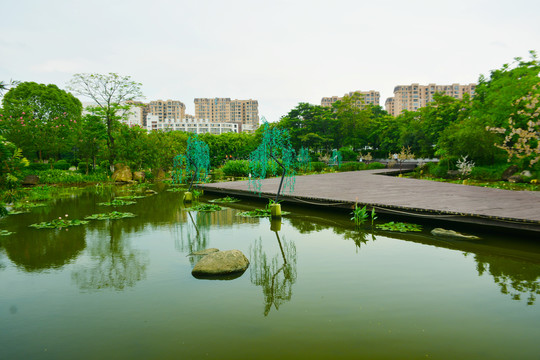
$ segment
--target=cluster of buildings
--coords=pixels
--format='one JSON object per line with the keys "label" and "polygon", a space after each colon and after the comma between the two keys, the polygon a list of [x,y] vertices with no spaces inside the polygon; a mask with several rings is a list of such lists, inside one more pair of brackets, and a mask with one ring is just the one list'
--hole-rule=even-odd
{"label": "cluster of buildings", "polygon": [[232,100],[228,98],[195,98],[195,115],[186,114],[186,105],[178,100],[157,100],[146,103],[134,101],[128,102],[130,106],[123,121],[131,126],[136,125],[143,127],[149,131],[156,130],[173,131],[177,130],[201,134],[205,133],[218,134],[229,132],[254,132],[259,126],[258,100]]}
{"label": "cluster of buildings", "polygon": [[[149,130],[182,131],[200,134],[206,133],[219,134],[230,132],[254,132],[259,126],[258,100],[232,100],[228,98],[195,98],[195,115],[186,114],[186,105],[178,100],[157,100],[146,103],[133,101],[129,102],[130,107],[123,121],[129,125],[137,125]],[[463,85],[459,84],[443,85],[432,84],[424,85],[414,83],[410,85],[399,85],[394,88],[394,96],[386,99],[385,108],[390,115],[397,116],[405,110],[415,111],[433,101],[436,93],[462,99],[465,94],[475,95],[476,84]],[[337,101],[341,101],[346,96],[357,95],[357,106],[362,108],[369,105],[380,106],[380,93],[374,90],[364,91],[359,90],[350,92],[342,97],[336,96],[322,98],[321,106],[330,106]]]}
{"label": "cluster of buildings", "polygon": [[[394,96],[386,99],[385,104],[385,109],[391,116],[397,116],[405,110],[411,111],[415,111],[433,101],[436,93],[453,97],[457,99],[462,99],[465,94],[469,94],[472,98],[475,94],[476,84],[471,83],[466,85],[455,84],[447,85],[439,85],[435,84],[421,85],[414,83],[410,85],[399,85],[394,88]],[[361,98],[360,107],[371,105],[380,106],[380,92],[371,90],[369,91],[353,91],[343,96],[350,96],[356,93]],[[335,102],[343,99],[343,97],[334,96],[332,97],[323,97],[321,101],[321,106],[330,106]]]}

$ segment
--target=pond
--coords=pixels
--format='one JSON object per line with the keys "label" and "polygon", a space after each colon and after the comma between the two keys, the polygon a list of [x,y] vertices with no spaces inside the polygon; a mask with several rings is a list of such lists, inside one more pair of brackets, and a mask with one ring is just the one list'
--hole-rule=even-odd
{"label": "pond", "polygon": [[[0,359],[94,359],[98,358],[269,359],[412,359],[423,358],[450,359],[479,359],[540,358],[540,315],[540,243],[519,236],[478,234],[482,240],[466,241],[434,238],[427,222],[422,233],[398,234],[366,227],[357,231],[347,212],[312,210],[283,205],[291,214],[278,223],[265,218],[238,217],[238,212],[264,206],[264,201],[241,201],[212,214],[185,210],[181,192],[170,192],[166,186],[158,183],[150,194],[145,188],[99,187],[63,189],[45,206],[0,219],[0,228],[14,233],[0,238]],[[190,253],[210,247],[241,250],[251,262],[243,276],[227,280],[196,279],[190,272],[198,259]],[[61,217],[76,219],[113,210],[133,212],[137,217],[114,220],[90,220],[88,224],[62,229],[34,229],[28,225]],[[114,207],[98,205],[115,197],[133,194],[149,195],[135,200],[136,204]],[[202,202],[218,197],[206,194]]]}

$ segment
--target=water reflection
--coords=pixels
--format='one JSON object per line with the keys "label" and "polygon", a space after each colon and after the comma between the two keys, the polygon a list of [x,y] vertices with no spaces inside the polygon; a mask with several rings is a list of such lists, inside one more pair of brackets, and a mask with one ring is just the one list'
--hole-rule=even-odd
{"label": "water reflection", "polygon": [[3,241],[4,247],[8,258],[15,264],[28,272],[37,272],[51,268],[59,268],[76,259],[86,246],[86,230],[84,226],[80,226],[63,229],[30,230],[20,229]]}
{"label": "water reflection", "polygon": [[123,239],[122,232],[123,224],[113,221],[109,225],[108,232],[108,236],[104,236],[104,232],[100,232],[94,241],[89,245],[88,250],[91,260],[91,264],[80,268],[72,273],[72,279],[78,285],[81,290],[96,290],[109,288],[117,290],[122,290],[127,287],[132,287],[139,281],[145,278],[147,268],[149,261],[146,253],[141,251],[131,249],[130,244]]}
{"label": "water reflection", "polygon": [[484,275],[486,272],[493,277],[494,281],[500,288],[501,293],[508,295],[514,300],[525,300],[528,305],[533,305],[536,300],[536,296],[540,294],[540,264],[532,263],[526,263],[522,261],[482,254],[476,254],[475,259],[477,263],[477,271],[480,276]]}
{"label": "water reflection", "polygon": [[[175,247],[179,252],[190,254],[207,248],[209,240],[209,224],[204,221],[199,221],[199,218],[204,217],[208,214],[195,213],[195,218],[191,211],[183,211],[181,214],[181,222],[177,223],[174,229],[174,239]],[[195,263],[198,259],[189,256],[190,265],[195,265]]]}
{"label": "water reflection", "polygon": [[262,238],[257,239],[254,245],[250,250],[251,257],[250,274],[251,282],[255,285],[262,287],[265,302],[264,315],[267,316],[273,305],[277,311],[280,305],[292,299],[292,285],[297,281],[296,264],[297,260],[295,243],[284,240],[282,242],[279,236],[279,232],[281,225],[280,220],[272,220],[271,228],[275,235],[281,253],[275,255],[270,258],[263,250]]}

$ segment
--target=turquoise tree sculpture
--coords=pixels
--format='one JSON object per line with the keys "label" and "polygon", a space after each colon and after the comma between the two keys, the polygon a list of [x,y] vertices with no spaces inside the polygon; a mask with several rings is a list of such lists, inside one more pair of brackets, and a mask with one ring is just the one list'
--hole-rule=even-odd
{"label": "turquoise tree sculpture", "polygon": [[258,148],[251,153],[249,165],[250,172],[249,187],[260,196],[262,184],[261,180],[266,178],[267,172],[277,173],[278,166],[282,168],[282,174],[280,184],[274,201],[277,203],[282,189],[288,189],[292,192],[294,190],[295,178],[295,163],[296,159],[295,152],[291,145],[290,136],[287,130],[269,126],[269,125],[263,118],[263,123],[262,127],[263,131],[262,140]]}
{"label": "turquoise tree sculpture", "polygon": [[342,160],[342,156],[340,151],[335,149],[334,148],[331,159],[331,164],[329,165],[336,165],[338,169],[339,168],[341,164]]}
{"label": "turquoise tree sculpture", "polygon": [[174,158],[173,163],[172,180],[174,184],[180,184],[191,177],[188,192],[191,191],[194,181],[206,181],[210,166],[209,149],[208,145],[204,142],[198,139],[196,135],[188,138],[186,153],[178,155]]}
{"label": "turquoise tree sculpture", "polygon": [[299,168],[306,172],[311,170],[311,158],[309,154],[309,148],[307,148],[301,147],[300,151],[298,156]]}

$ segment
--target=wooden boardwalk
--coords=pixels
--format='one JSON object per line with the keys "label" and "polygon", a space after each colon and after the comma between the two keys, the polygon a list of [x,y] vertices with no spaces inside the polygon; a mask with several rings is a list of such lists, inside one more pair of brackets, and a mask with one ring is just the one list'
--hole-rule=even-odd
{"label": "wooden boardwalk", "polygon": [[[388,170],[374,170],[297,176],[294,193],[283,192],[283,201],[330,207],[352,208],[356,202],[361,206],[375,207],[376,212],[421,217],[435,218],[441,220],[480,224],[540,232],[540,192],[522,191],[513,191],[405,178],[384,175]],[[248,181],[236,181],[200,185],[208,192],[245,196],[259,196],[249,191]],[[262,181],[262,196],[267,197],[275,196],[281,178],[270,178]]]}

